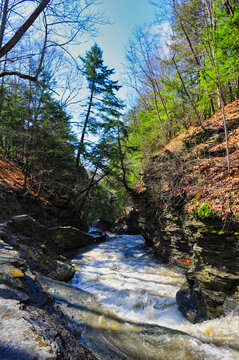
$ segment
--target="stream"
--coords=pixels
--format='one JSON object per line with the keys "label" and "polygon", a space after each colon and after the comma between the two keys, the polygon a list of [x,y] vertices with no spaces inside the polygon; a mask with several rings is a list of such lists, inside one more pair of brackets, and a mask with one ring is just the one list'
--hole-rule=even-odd
{"label": "stream", "polygon": [[188,322],[178,310],[175,301],[175,295],[185,281],[184,275],[166,265],[162,265],[144,245],[144,239],[140,236],[130,235],[115,236],[111,235],[106,242],[79,250],[73,255],[73,262],[78,269],[70,284],[65,284],[58,282],[48,284],[50,291],[81,335],[80,342],[85,346],[93,351],[100,360],[125,359],[153,360],[160,359],[167,360],[224,359],[239,359],[239,316],[228,315],[222,318],[194,325]]}

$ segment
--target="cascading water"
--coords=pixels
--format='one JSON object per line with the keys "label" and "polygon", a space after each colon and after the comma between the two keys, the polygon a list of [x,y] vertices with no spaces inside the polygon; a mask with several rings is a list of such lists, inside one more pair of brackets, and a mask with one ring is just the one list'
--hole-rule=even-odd
{"label": "cascading water", "polygon": [[143,238],[139,236],[127,236],[110,237],[106,242],[80,251],[74,256],[74,263],[78,269],[71,283],[63,290],[59,284],[52,290],[56,298],[81,331],[81,342],[95,353],[98,358],[103,360],[112,359],[166,360],[223,359],[239,359],[239,316],[232,316],[232,314],[220,319],[208,321],[194,325],[188,322],[178,310],[175,301],[175,295],[185,280],[184,276],[165,265],[161,265],[145,247]]}

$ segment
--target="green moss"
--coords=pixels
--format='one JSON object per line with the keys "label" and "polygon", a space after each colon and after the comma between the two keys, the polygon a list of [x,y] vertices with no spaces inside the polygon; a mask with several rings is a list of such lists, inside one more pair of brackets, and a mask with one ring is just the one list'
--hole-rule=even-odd
{"label": "green moss", "polygon": [[[215,234],[221,236],[228,236],[237,235],[237,234],[237,233],[236,233],[232,231],[221,231],[221,230],[219,231],[214,229],[202,228],[201,228],[197,230],[199,231],[197,232],[202,233]],[[239,235],[239,232],[238,234],[238,235]]]}
{"label": "green moss", "polygon": [[196,195],[194,199],[193,200],[193,204],[197,204],[201,197],[201,195]]}
{"label": "green moss", "polygon": [[213,217],[213,212],[212,212],[210,204],[207,201],[205,202],[197,208],[196,213],[197,217],[201,219],[209,218]]}
{"label": "green moss", "polygon": [[201,228],[197,230],[199,231],[197,232],[202,233],[208,233],[208,229],[204,228]]}
{"label": "green moss", "polygon": [[219,231],[210,229],[204,228],[203,229],[199,229],[198,232],[204,233],[217,234],[219,233],[217,232]]}

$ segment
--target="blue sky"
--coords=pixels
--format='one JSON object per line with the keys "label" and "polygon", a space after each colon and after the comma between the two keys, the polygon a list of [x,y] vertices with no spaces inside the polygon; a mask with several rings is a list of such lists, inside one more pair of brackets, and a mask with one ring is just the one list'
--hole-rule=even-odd
{"label": "blue sky", "polygon": [[[96,9],[94,4],[94,10],[97,10],[103,13],[106,18],[110,20],[111,24],[100,26],[99,33],[95,38],[92,38],[88,41],[82,42],[78,48],[74,50],[75,56],[85,56],[86,51],[89,51],[94,43],[97,43],[103,51],[104,64],[110,69],[115,69],[114,80],[119,80],[119,84],[123,85],[124,75],[126,70],[124,66],[125,61],[126,49],[130,39],[133,39],[134,29],[138,26],[149,26],[154,24],[156,11],[156,7],[150,4],[150,0],[99,0],[100,3]],[[135,99],[135,95],[133,91],[125,86],[122,86],[117,95],[123,100],[125,101],[126,109],[131,107]],[[72,108],[71,109],[73,117],[77,121],[81,115],[80,109],[77,105]],[[85,94],[88,95],[88,91],[83,88],[80,92],[79,96],[81,97]],[[166,30],[158,24],[155,26],[155,30],[158,34],[159,28]],[[79,130],[74,126],[74,129],[78,134]],[[165,24],[167,21],[165,18]]]}
{"label": "blue sky", "polygon": [[[115,80],[122,80],[124,69],[123,65],[125,57],[125,49],[129,40],[132,36],[134,28],[138,25],[151,24],[155,19],[155,7],[150,2],[150,0],[102,0],[102,4],[99,6],[99,10],[105,14],[105,17],[111,20],[112,24],[101,26],[100,31],[101,35],[86,44],[87,49],[89,49],[95,41],[100,46],[103,51],[103,57],[105,65],[111,69],[114,68],[116,72]],[[126,89],[120,89],[120,95],[123,99],[126,97]]]}

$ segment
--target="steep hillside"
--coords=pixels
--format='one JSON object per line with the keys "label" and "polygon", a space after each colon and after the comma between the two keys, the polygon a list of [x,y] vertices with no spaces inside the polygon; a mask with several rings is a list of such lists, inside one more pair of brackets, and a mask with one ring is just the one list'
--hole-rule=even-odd
{"label": "steep hillside", "polygon": [[188,282],[178,296],[179,308],[191,321],[195,322],[221,315],[236,304],[239,298],[238,288],[239,282],[239,267],[238,262],[239,250],[239,149],[238,145],[239,135],[239,102],[238,100],[225,107],[227,121],[229,150],[230,154],[230,170],[228,174],[227,165],[223,121],[221,111],[204,122],[205,131],[200,127],[191,127],[186,131],[182,133],[151,158],[147,166],[135,200],[136,207],[139,214],[139,224],[146,241],[152,246],[163,261],[180,265],[188,269],[187,277]]}
{"label": "steep hillside", "polygon": [[173,140],[157,155],[150,161],[146,169],[144,180],[146,185],[150,185],[150,176],[157,176],[161,188],[166,191],[170,191],[171,196],[179,196],[184,198],[184,206],[186,211],[190,212],[195,211],[206,202],[209,204],[211,212],[218,215],[222,219],[227,221],[230,214],[230,218],[239,216],[239,145],[239,99],[225,107],[227,122],[229,151],[230,153],[230,172],[228,175],[227,166],[224,129],[221,110],[211,118],[204,122],[205,131],[200,127],[191,127],[186,131],[182,133]]}
{"label": "steep hillside", "polygon": [[41,182],[36,179],[29,174],[27,178],[25,190],[23,189],[24,179],[24,174],[21,168],[17,163],[0,156],[0,219],[5,220],[12,216],[19,215],[25,213],[29,214],[42,223],[46,225],[65,225],[74,226],[83,230],[86,231],[88,227],[85,219],[79,216],[79,213],[77,209],[64,199],[54,193],[54,191],[49,186],[48,188],[41,186]]}
{"label": "steep hillside", "polygon": [[238,199],[239,183],[239,99],[225,107],[227,123],[229,152],[230,154],[230,173],[228,174],[227,167],[225,137],[222,114],[221,110],[211,118],[204,122],[205,132],[200,127],[192,127],[172,141],[165,147],[165,151],[170,151],[175,154],[187,152],[186,156],[182,156],[187,168],[183,167],[184,173],[180,186],[186,193],[186,210],[190,211],[194,211],[207,201],[210,205],[211,211],[219,215],[222,219],[226,220],[228,216],[239,216],[239,203]]}

